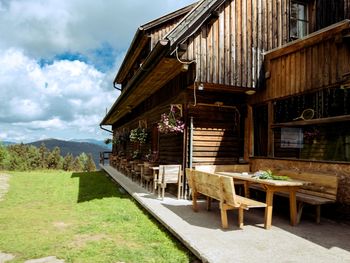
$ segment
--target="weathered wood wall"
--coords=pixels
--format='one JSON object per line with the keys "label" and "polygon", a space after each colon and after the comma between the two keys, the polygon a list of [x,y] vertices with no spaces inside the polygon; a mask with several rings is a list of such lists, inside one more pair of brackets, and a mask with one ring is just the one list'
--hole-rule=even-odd
{"label": "weathered wood wall", "polygon": [[183,17],[184,16],[181,16],[176,18],[166,22],[167,23],[162,24],[159,26],[150,30],[149,35],[151,39],[151,47],[150,47],[152,50],[159,40],[163,39],[166,34],[175,27],[178,23]]}
{"label": "weathered wood wall", "polygon": [[350,25],[348,21],[339,26],[319,34],[309,39],[299,41],[274,52],[267,54],[265,58],[265,69],[270,75],[266,82],[266,88],[252,97],[252,101],[257,102],[280,98],[307,92],[327,87],[338,85],[346,79],[350,71],[350,52],[349,43],[342,37],[342,31],[348,29]]}
{"label": "weathered wood wall", "polygon": [[193,118],[193,165],[208,164],[228,164],[237,163],[240,156],[243,156],[243,137],[241,119],[241,115],[235,110],[231,108],[225,108],[202,106],[198,106],[189,108],[188,116]]}
{"label": "weathered wood wall", "polygon": [[198,81],[212,83],[228,85],[239,87],[255,87],[258,80],[262,64],[262,52],[275,48],[287,42],[288,38],[289,0],[266,1],[262,0],[232,0],[225,3],[219,10],[219,18],[211,23],[206,23],[200,28],[199,32],[188,40],[188,51],[181,58],[191,60],[196,59],[197,63],[197,75]]}
{"label": "weathered wood wall", "polygon": [[331,0],[333,1],[325,0],[316,0],[314,6],[315,14],[313,18],[315,22],[312,31],[316,31],[350,17],[350,0]]}

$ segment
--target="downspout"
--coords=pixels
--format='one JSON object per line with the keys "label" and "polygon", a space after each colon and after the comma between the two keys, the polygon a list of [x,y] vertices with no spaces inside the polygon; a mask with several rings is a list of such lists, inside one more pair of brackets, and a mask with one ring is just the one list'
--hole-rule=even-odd
{"label": "downspout", "polygon": [[100,126],[101,129],[113,134],[113,131],[107,129],[101,126],[103,125],[101,123]]}
{"label": "downspout", "polygon": [[190,144],[189,153],[189,168],[192,168],[193,164],[193,118],[191,115],[190,119],[190,123],[189,138],[189,146]]}
{"label": "downspout", "polygon": [[113,82],[113,87],[118,90],[121,91],[121,88],[120,88],[116,86],[116,82]]}

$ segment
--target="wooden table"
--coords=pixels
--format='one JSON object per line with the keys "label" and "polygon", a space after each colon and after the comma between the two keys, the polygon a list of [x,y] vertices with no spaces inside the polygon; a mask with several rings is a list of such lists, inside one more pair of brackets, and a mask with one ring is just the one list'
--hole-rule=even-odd
{"label": "wooden table", "polygon": [[271,227],[272,220],[273,202],[273,198],[274,192],[289,192],[290,208],[290,222],[294,227],[297,223],[297,210],[296,191],[303,185],[307,184],[308,182],[296,180],[292,180],[292,179],[284,181],[280,180],[271,180],[254,178],[252,174],[245,174],[234,172],[217,172],[217,174],[231,177],[234,179],[242,180],[245,184],[245,188],[248,188],[250,183],[261,184],[266,191],[266,202],[267,206],[265,210],[265,228],[268,229]]}

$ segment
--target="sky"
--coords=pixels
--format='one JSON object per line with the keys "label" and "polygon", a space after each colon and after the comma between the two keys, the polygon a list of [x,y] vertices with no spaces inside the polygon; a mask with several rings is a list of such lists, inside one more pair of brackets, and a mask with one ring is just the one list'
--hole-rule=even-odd
{"label": "sky", "polygon": [[111,135],[100,129],[99,124],[120,93],[112,85],[115,76],[136,31],[139,26],[159,17],[195,2],[194,0],[65,0],[0,0],[0,141],[29,142],[50,138],[69,140],[89,138],[103,140]]}

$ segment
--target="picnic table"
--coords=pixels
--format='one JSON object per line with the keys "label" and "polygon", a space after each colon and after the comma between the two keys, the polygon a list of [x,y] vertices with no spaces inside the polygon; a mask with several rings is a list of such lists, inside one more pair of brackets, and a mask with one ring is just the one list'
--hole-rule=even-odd
{"label": "picnic table", "polygon": [[245,189],[249,189],[249,184],[253,183],[261,185],[266,191],[266,204],[267,206],[265,210],[265,228],[268,229],[271,227],[272,221],[273,201],[273,197],[275,192],[289,192],[290,212],[290,222],[293,227],[297,224],[297,210],[296,191],[302,186],[309,183],[305,181],[295,180],[294,179],[282,180],[260,179],[253,176],[253,173],[248,173],[226,172],[217,172],[217,174],[232,177],[233,179],[242,180],[245,185]]}

